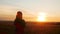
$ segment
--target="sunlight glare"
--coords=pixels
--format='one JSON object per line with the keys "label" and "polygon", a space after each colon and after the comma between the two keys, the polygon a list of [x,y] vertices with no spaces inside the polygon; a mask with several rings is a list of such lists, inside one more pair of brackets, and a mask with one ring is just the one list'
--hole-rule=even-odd
{"label": "sunlight glare", "polygon": [[45,22],[46,20],[46,13],[41,12],[41,13],[38,14],[37,21]]}

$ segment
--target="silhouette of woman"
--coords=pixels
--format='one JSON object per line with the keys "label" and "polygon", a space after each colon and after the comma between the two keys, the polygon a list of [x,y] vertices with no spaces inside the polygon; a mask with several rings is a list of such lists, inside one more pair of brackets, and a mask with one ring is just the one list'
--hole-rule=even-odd
{"label": "silhouette of woman", "polygon": [[16,34],[24,34],[25,22],[22,18],[22,12],[18,11],[16,17],[15,21],[14,22],[14,23],[16,27]]}

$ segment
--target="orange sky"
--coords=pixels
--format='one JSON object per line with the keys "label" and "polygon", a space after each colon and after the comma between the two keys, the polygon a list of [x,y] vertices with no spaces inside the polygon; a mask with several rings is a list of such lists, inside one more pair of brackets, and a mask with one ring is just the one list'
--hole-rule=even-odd
{"label": "orange sky", "polygon": [[0,20],[14,20],[16,15],[16,12],[20,10],[21,11],[23,12],[23,19],[25,19],[27,21],[37,21],[38,17],[38,13],[39,13],[43,12],[47,14],[46,17],[46,23],[47,21],[50,22],[60,22],[60,0],[0,0]]}

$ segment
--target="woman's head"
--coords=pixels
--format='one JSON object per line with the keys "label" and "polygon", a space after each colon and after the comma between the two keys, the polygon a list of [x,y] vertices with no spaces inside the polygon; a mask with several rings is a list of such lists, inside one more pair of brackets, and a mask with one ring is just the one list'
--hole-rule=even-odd
{"label": "woman's head", "polygon": [[22,12],[20,11],[18,11],[16,16],[17,18],[22,19]]}

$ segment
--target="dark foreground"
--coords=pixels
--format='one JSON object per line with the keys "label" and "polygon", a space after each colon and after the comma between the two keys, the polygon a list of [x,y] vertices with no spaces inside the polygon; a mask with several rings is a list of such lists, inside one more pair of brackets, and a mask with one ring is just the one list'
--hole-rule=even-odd
{"label": "dark foreground", "polygon": [[[60,22],[26,22],[25,33],[26,34],[60,34]],[[15,32],[15,27],[13,21],[0,21],[0,34],[14,34]]]}

